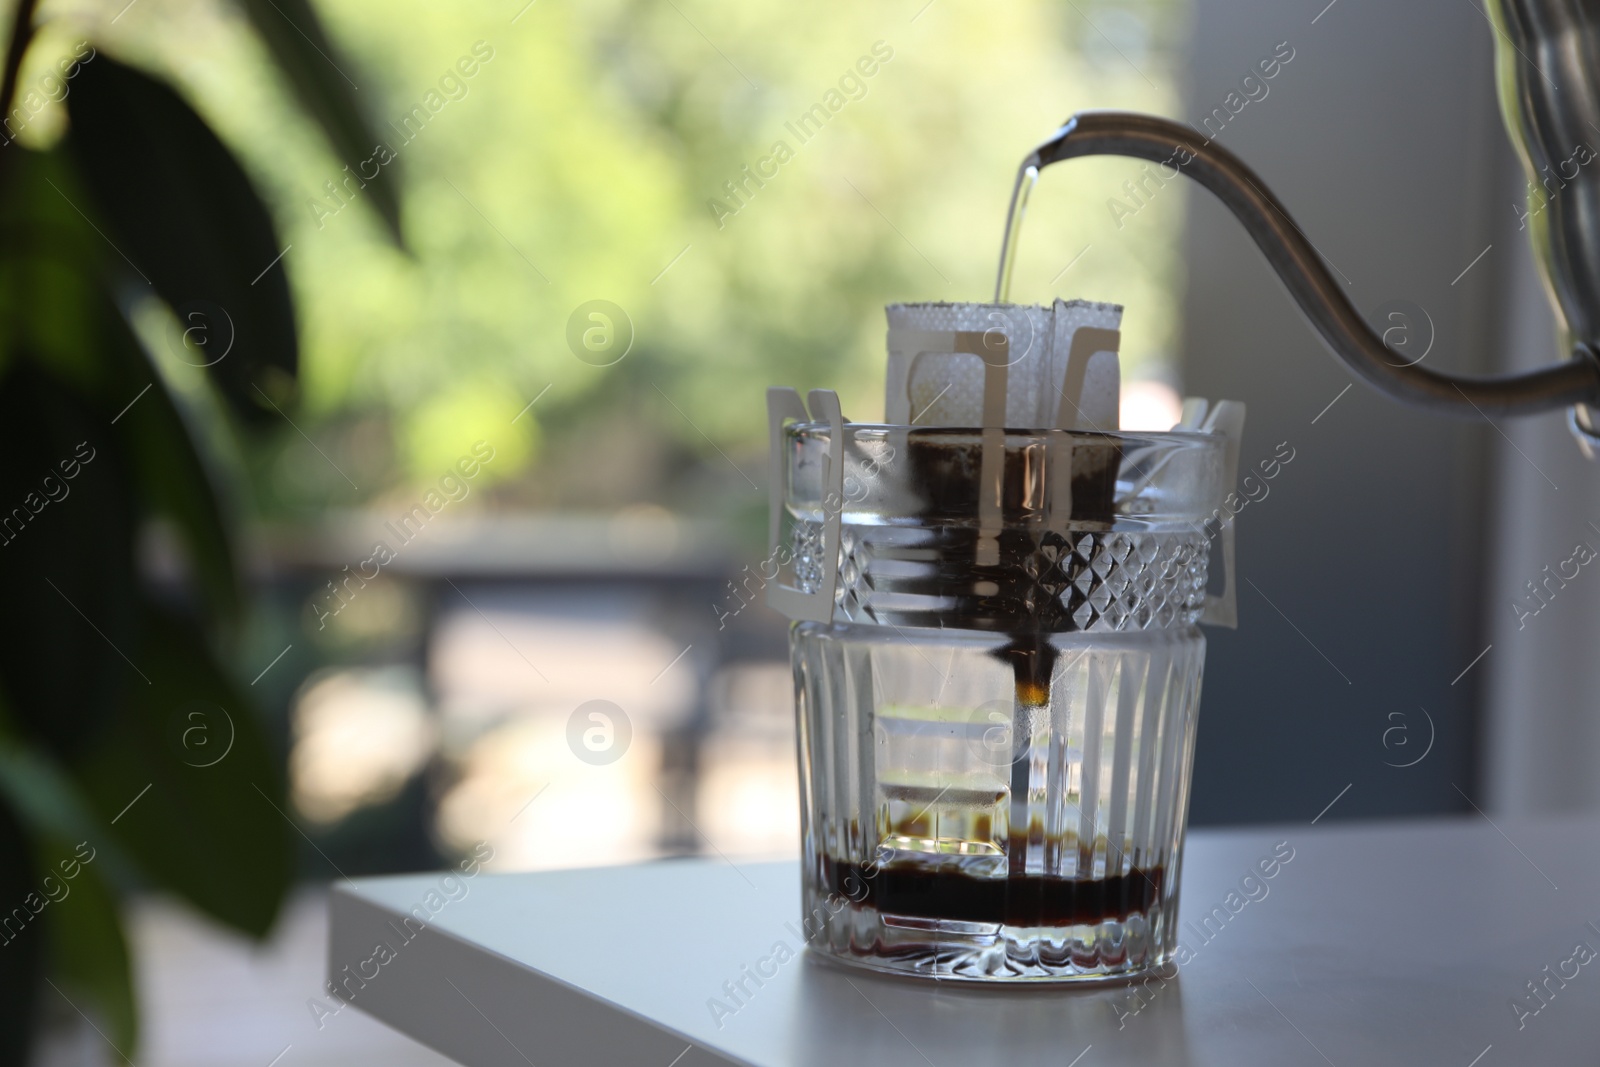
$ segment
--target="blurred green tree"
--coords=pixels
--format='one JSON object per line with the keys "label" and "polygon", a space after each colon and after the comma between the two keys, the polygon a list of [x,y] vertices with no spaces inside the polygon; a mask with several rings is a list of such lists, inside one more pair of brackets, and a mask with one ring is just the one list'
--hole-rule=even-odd
{"label": "blurred green tree", "polygon": [[[721,449],[759,484],[767,384],[838,387],[853,418],[881,415],[882,305],[892,300],[988,298],[1002,221],[1016,160],[1072,111],[1093,105],[1172,111],[1183,10],[1180,0],[982,5],[890,0],[821,11],[727,0],[595,0],[578,6],[514,0],[451,6],[408,0],[327,0],[323,12],[369,73],[346,70],[378,120],[377,136],[407,177],[402,204],[411,256],[384,241],[380,219],[358,205],[369,196],[321,142],[294,135],[292,102],[265,73],[271,61],[247,27],[212,0],[143,0],[107,32],[129,51],[171,70],[259,178],[283,234],[291,280],[304,318],[303,428],[325,456],[287,428],[256,461],[256,492],[271,515],[313,518],[329,507],[404,505],[479,437],[494,443],[501,503],[531,507],[609,508],[638,500],[716,510],[758,496],[715,450]],[[1018,299],[1082,296],[1126,303],[1125,360],[1136,372],[1161,365],[1173,351],[1181,190],[1163,190],[1132,218],[1117,218],[1107,204],[1140,169],[1124,160],[1090,160],[1044,176],[1023,241]],[[578,359],[566,340],[573,311],[595,299],[620,305],[631,322],[633,347],[619,363]]]}

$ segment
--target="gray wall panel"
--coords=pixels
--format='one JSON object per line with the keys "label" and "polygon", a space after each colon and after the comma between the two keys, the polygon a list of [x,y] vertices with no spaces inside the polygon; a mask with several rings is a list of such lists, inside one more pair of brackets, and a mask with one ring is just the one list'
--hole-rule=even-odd
{"label": "gray wall panel", "polygon": [[[1450,684],[1481,649],[1482,485],[1490,427],[1409,411],[1357,384],[1323,412],[1352,380],[1311,334],[1241,230],[1208,195],[1195,188],[1188,203],[1185,386],[1190,395],[1243,399],[1249,408],[1241,467],[1270,454],[1280,441],[1295,448],[1295,460],[1239,518],[1240,630],[1211,632],[1192,804],[1195,823],[1312,818],[1349,784],[1328,819],[1464,809],[1460,788],[1474,797],[1476,672]],[[1264,0],[1197,0],[1189,115],[1194,122],[1223,100],[1255,62],[1286,40],[1296,51],[1263,100],[1248,105],[1217,138],[1243,156],[1287,203],[1306,234],[1347,280],[1349,297],[1368,318],[1386,302],[1405,299],[1425,310],[1436,333],[1427,364],[1477,374],[1487,369],[1503,255],[1491,250],[1458,280],[1463,269],[1499,236],[1493,209],[1509,210],[1503,162],[1510,153],[1493,100],[1490,26],[1470,2],[1338,0],[1331,6]]]}

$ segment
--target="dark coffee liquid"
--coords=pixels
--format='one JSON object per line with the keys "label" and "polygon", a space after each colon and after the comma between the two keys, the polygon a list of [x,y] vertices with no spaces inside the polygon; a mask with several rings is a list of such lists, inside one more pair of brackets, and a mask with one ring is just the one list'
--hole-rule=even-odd
{"label": "dark coffee liquid", "polygon": [[[963,625],[1000,629],[1010,639],[994,654],[1013,669],[1018,707],[1046,705],[1057,656],[1050,634],[1077,629],[1071,615],[1082,606],[1081,595],[1071,588],[1069,570],[1050,561],[1071,559],[1071,538],[1059,531],[1070,520],[1080,530],[1109,529],[1114,519],[1116,476],[1121,456],[1120,445],[1108,438],[1104,445],[1091,443],[1080,433],[1069,450],[1054,456],[1041,449],[1007,448],[1004,460],[1000,511],[1006,527],[996,535],[998,558],[994,566],[977,563],[979,532],[971,522],[980,513],[981,447],[972,430],[911,430],[906,441],[911,480],[924,500],[919,520],[926,525],[964,521],[959,534],[971,537],[967,552],[946,551],[967,580],[991,590],[980,617],[963,620]],[[1051,462],[1071,464],[1071,503],[1048,499]]]}
{"label": "dark coffee liquid", "polygon": [[[1095,925],[1109,921],[1123,921],[1136,912],[1149,914],[1160,901],[1165,872],[1160,866],[1097,880],[1014,874],[1004,878],[978,878],[949,869],[903,866],[875,868],[838,862],[822,856],[822,883],[829,890],[887,915],[1021,927]],[[1024,849],[1019,841],[1012,846],[1014,855]]]}
{"label": "dark coffee liquid", "polygon": [[[926,428],[909,431],[905,444],[911,483],[921,496],[920,523],[939,530],[944,568],[928,578],[891,579],[902,592],[957,593],[964,605],[954,625],[1003,633],[1006,641],[991,653],[1012,670],[1017,721],[1032,723],[1035,711],[1051,704],[1051,683],[1059,655],[1052,635],[1077,629],[1074,614],[1084,606],[1084,593],[1071,582],[1089,563],[1073,554],[1076,535],[1112,528],[1120,444],[1084,433],[1048,446],[1009,447],[1005,451],[999,505],[1002,528],[987,533],[979,528],[983,444],[973,429]],[[857,900],[864,883],[868,902],[888,913],[914,917],[1028,926],[1091,924],[1150,909],[1160,897],[1161,869],[1094,880],[1027,875],[1027,861],[1043,844],[1043,830],[1027,807],[1033,763],[1019,747],[1010,764],[1013,834],[1007,850],[1010,871],[1004,879],[983,879],[913,864],[879,869],[868,879],[863,868],[824,857],[825,883]],[[1060,464],[1070,464],[1070,500],[1050,498]],[[909,620],[915,625],[946,624],[942,618]],[[1017,730],[1017,745],[1027,745],[1032,734]],[[979,547],[984,536],[995,540],[986,552]],[[848,878],[858,887],[852,894],[842,883]]]}

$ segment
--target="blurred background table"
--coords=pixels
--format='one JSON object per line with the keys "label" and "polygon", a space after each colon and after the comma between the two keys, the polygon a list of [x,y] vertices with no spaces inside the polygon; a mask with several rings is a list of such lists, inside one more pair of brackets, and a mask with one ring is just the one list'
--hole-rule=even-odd
{"label": "blurred background table", "polygon": [[[1490,822],[1475,818],[1197,832],[1190,836],[1182,878],[1181,942],[1191,953],[1177,980],[1097,988],[988,989],[881,977],[822,964],[801,951],[796,864],[684,860],[625,867],[442,880],[440,874],[371,879],[336,886],[331,903],[330,972],[337,981],[359,970],[376,978],[348,981],[352,1005],[465,1064],[805,1065],[1117,1064],[1496,1064],[1588,1062],[1596,1053],[1595,1011],[1600,1007],[1600,949],[1600,823],[1592,819]],[[783,944],[796,953],[738,1003],[724,990]],[[422,932],[402,922],[418,904],[434,913]],[[1293,856],[1265,880],[1257,864],[1275,853]],[[396,949],[387,963],[370,963],[380,942]],[[736,1010],[715,1013],[713,999]]]}

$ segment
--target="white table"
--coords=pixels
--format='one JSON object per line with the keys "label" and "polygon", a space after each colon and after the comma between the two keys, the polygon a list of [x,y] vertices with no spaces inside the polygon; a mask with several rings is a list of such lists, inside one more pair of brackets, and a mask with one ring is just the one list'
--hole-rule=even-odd
{"label": "white table", "polygon": [[[329,971],[355,992],[351,1004],[472,1067],[584,1064],[693,1067],[707,1063],[953,1067],[960,1064],[1047,1065],[1426,1065],[1592,1064],[1600,1060],[1600,961],[1570,962],[1580,941],[1600,953],[1600,820],[1489,823],[1475,818],[1193,833],[1182,874],[1182,941],[1194,954],[1175,981],[1130,987],[997,989],[883,977],[824,964],[804,953],[783,964],[718,1024],[708,1000],[736,1006],[723,988],[782,944],[799,949],[797,866],[700,860],[595,870],[476,877],[464,880],[408,943],[399,936],[400,918],[441,886],[438,874],[374,879],[334,888]],[[1247,885],[1256,900],[1227,896],[1277,843],[1287,841],[1295,856],[1269,881]],[[387,963],[369,962],[380,942],[395,951]],[[1215,905],[1222,909],[1203,935],[1195,926]],[[1545,980],[1544,1001],[1531,998],[1526,982]],[[378,976],[357,987],[354,969]],[[1521,1019],[1511,1002],[1526,998]]]}

